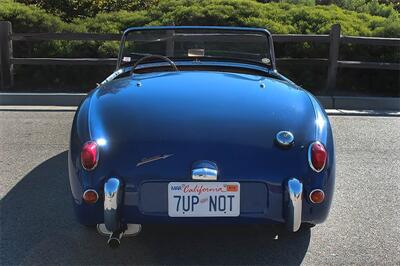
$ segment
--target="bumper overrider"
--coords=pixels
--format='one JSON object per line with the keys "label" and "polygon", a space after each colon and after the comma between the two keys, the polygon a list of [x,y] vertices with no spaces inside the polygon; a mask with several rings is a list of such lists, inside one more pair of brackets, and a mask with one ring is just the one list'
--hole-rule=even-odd
{"label": "bumper overrider", "polygon": [[122,203],[123,193],[123,189],[121,181],[117,178],[113,177],[108,179],[104,185],[104,224],[99,224],[97,228],[100,234],[110,237],[107,242],[110,247],[115,248],[120,245],[120,239],[124,236],[133,236],[141,232],[141,225],[137,224],[123,224],[121,221],[121,214],[120,214]]}
{"label": "bumper overrider", "polygon": [[286,210],[285,208],[286,214],[286,225],[288,230],[294,232],[298,231],[301,225],[302,215],[302,203],[303,185],[297,178],[293,178],[288,180],[286,187],[286,191],[285,196],[288,196],[288,200],[286,200]]}
{"label": "bumper overrider", "polygon": [[[141,229],[141,225],[137,224],[126,224],[122,223],[121,214],[121,209],[123,202],[123,194],[124,192],[121,180],[115,177],[112,177],[107,180],[104,185],[104,224],[100,224],[96,227],[101,234],[109,237],[108,242],[109,246],[114,248],[119,246],[122,236],[132,236],[138,234]],[[299,230],[302,220],[302,211],[303,185],[301,181],[295,178],[291,178],[285,183],[284,204],[284,208],[283,208],[286,227],[288,231],[295,232]]]}
{"label": "bumper overrider", "polygon": [[121,229],[120,218],[120,208],[122,200],[123,193],[121,183],[119,179],[115,178],[111,178],[104,184],[104,221],[106,229],[111,232],[115,232]]}

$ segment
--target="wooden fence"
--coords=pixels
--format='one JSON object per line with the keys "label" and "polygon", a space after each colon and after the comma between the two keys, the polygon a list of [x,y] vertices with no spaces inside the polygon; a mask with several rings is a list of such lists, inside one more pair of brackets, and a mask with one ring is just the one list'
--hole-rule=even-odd
{"label": "wooden fence", "polygon": [[[386,38],[342,36],[340,33],[340,25],[337,24],[332,26],[329,35],[321,35],[277,34],[272,36],[275,43],[304,42],[326,43],[329,44],[329,54],[327,58],[276,58],[278,66],[295,64],[306,65],[315,65],[315,64],[327,66],[326,93],[331,96],[336,85],[337,69],[342,68],[380,69],[391,70],[400,70],[400,63],[374,62],[350,61],[343,61],[339,60],[339,48],[340,44],[357,44],[366,45],[389,46],[400,48],[400,38]],[[13,65],[116,65],[117,58],[17,58],[13,57],[12,48],[14,41],[41,41],[45,40],[49,41],[53,40],[116,41],[122,39],[120,34],[71,33],[13,33],[11,23],[6,21],[0,21],[0,59],[1,67],[0,71],[1,83],[2,88],[9,88],[13,86]]]}

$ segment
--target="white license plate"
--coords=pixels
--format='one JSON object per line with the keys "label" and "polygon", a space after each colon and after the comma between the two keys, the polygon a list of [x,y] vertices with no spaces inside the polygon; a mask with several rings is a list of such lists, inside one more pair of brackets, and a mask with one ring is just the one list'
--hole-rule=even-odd
{"label": "white license plate", "polygon": [[232,217],[240,215],[240,184],[237,182],[172,182],[168,184],[168,215],[171,217]]}

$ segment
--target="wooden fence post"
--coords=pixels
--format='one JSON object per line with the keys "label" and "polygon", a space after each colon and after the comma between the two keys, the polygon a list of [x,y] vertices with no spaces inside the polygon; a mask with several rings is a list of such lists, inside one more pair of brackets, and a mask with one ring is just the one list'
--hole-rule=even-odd
{"label": "wooden fence post", "polygon": [[1,83],[2,89],[9,88],[13,86],[13,65],[11,64],[12,52],[12,42],[11,38],[12,30],[11,22],[5,21],[0,21],[0,59]]}
{"label": "wooden fence post", "polygon": [[326,86],[325,90],[328,95],[333,96],[334,92],[336,86],[337,72],[339,53],[340,39],[340,31],[341,29],[339,24],[335,24],[331,26],[330,37],[330,42],[329,53],[328,66],[327,77]]}

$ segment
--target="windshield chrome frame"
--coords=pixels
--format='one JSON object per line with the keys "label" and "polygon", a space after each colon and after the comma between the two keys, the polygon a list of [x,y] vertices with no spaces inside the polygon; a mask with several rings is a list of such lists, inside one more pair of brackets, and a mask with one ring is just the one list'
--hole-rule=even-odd
{"label": "windshield chrome frame", "polygon": [[117,63],[116,70],[120,69],[123,55],[123,51],[125,46],[126,37],[128,33],[135,31],[156,30],[165,30],[192,29],[197,30],[195,29],[208,30],[222,30],[251,31],[256,31],[265,34],[268,40],[268,44],[267,51],[269,47],[269,50],[271,58],[271,67],[265,67],[269,70],[276,71],[276,66],[274,50],[272,35],[268,30],[262,28],[242,27],[215,26],[149,26],[147,27],[131,27],[125,30],[122,36],[119,50]]}

